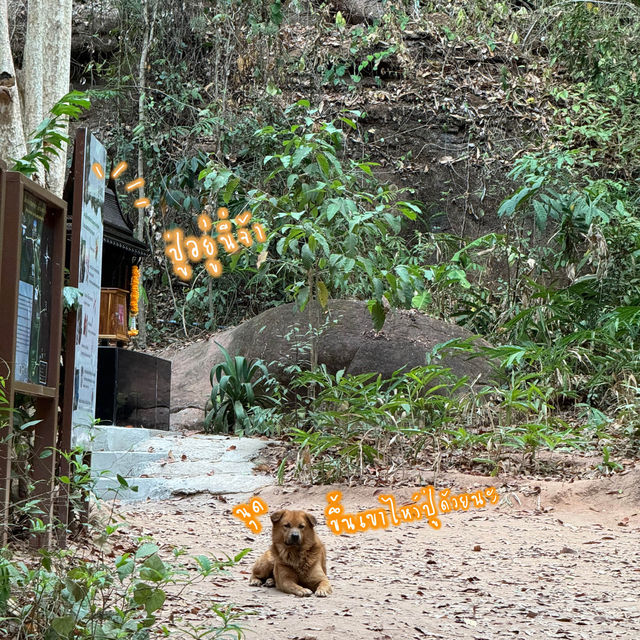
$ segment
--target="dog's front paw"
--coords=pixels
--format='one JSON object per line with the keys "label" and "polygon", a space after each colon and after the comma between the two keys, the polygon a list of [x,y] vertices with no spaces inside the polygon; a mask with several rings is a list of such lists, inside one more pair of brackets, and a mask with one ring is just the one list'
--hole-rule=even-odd
{"label": "dog's front paw", "polygon": [[252,586],[258,586],[258,587],[262,585],[262,581],[258,578],[254,578],[252,577],[249,582],[249,585]]}
{"label": "dog's front paw", "polygon": [[319,597],[325,597],[331,594],[332,592],[332,588],[330,584],[326,584],[328,585],[323,585],[319,586],[315,592],[315,595]]}
{"label": "dog's front paw", "polygon": [[269,578],[264,582],[263,586],[268,587],[273,587],[275,586],[275,582],[273,578]]}
{"label": "dog's front paw", "polygon": [[299,597],[307,597],[313,595],[313,591],[310,591],[312,590],[305,588],[301,587],[293,593]]}

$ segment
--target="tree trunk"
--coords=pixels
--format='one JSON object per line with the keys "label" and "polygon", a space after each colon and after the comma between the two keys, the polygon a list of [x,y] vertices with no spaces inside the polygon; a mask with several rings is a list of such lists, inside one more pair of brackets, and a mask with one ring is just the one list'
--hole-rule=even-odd
{"label": "tree trunk", "polygon": [[[144,125],[145,119],[145,102],[146,70],[149,50],[153,38],[158,4],[158,0],[143,0],[142,6],[144,25],[143,45],[140,57],[138,81],[139,85],[138,125]],[[146,348],[146,308],[144,298],[141,297],[139,303],[139,329],[138,340],[141,348]],[[145,209],[141,207],[138,211],[138,217],[136,226],[135,235],[138,240],[144,240]],[[138,158],[138,176],[144,176],[144,159],[142,145],[139,143]],[[144,187],[139,190],[139,198],[145,197]],[[142,268],[140,274],[142,285]],[[154,6],[150,12],[150,4]]]}
{"label": "tree trunk", "polygon": [[[44,50],[42,45],[45,40],[45,30],[46,26],[45,11],[43,0],[29,0],[28,5],[26,38],[24,51],[23,68],[27,73],[23,74],[24,81],[20,89],[22,101],[23,127],[24,139],[28,141],[30,135],[43,120]],[[31,177],[41,184],[45,185],[45,168],[39,165],[37,173]]]}
{"label": "tree trunk", "polygon": [[[8,0],[0,0],[0,75],[0,121],[0,156],[8,160],[22,158],[27,152],[26,142],[30,133],[37,127],[56,102],[69,91],[71,35],[72,0],[29,0],[23,70],[20,88],[15,83],[15,73],[10,45],[8,25]],[[56,157],[51,157],[49,170],[46,175],[45,186],[58,196],[62,195],[66,169],[66,144]],[[66,129],[59,132],[66,134]]]}
{"label": "tree trunk", "polygon": [[8,161],[10,158],[19,159],[27,153],[23,129],[19,95],[15,81],[15,72],[10,44],[7,0],[0,0],[0,73],[4,79],[0,81],[0,157]]}
{"label": "tree trunk", "polygon": [[27,71],[24,77],[23,87],[21,87],[22,97],[23,128],[26,139],[43,120],[44,49],[46,21],[44,4],[42,0],[29,0],[28,5],[26,38],[24,50],[23,70]]}
{"label": "tree trunk", "polygon": [[[44,114],[48,113],[55,103],[69,92],[72,19],[72,0],[46,0],[45,7],[46,32],[44,41],[39,44],[46,52],[43,59],[44,65],[42,96],[42,110]],[[56,157],[52,158],[47,178],[47,186],[55,195],[62,196],[64,186],[66,170],[66,144]],[[66,136],[69,122],[65,122],[65,129],[60,131]],[[26,68],[27,74],[31,71]]]}

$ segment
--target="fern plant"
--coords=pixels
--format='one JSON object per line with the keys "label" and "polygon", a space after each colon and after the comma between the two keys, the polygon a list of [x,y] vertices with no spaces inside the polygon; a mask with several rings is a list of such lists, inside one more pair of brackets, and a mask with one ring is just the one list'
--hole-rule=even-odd
{"label": "fern plant", "polygon": [[262,360],[250,360],[242,356],[231,356],[220,344],[216,343],[226,360],[211,369],[210,378],[212,388],[210,399],[205,408],[205,433],[222,432],[226,433],[240,429],[247,431],[251,426],[251,410],[256,407],[275,407],[279,401],[278,382],[271,376]]}

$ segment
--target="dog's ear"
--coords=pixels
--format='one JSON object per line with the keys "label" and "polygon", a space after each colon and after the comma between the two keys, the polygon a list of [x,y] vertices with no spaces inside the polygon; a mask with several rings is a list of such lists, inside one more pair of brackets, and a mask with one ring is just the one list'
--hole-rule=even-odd
{"label": "dog's ear", "polygon": [[305,514],[307,522],[308,522],[309,526],[314,527],[317,525],[317,521],[315,517],[313,515],[306,513],[308,514]]}
{"label": "dog's ear", "polygon": [[275,512],[269,517],[274,524],[278,522],[282,517],[284,513],[284,510],[280,510]]}

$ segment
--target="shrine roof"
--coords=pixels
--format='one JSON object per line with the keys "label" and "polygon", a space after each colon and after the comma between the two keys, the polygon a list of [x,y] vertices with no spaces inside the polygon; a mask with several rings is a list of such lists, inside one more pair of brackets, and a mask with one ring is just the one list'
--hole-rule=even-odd
{"label": "shrine roof", "polygon": [[128,216],[123,213],[115,188],[115,184],[113,180],[109,180],[106,186],[105,193],[105,198],[103,210],[104,236],[104,242],[110,244],[135,255],[142,256],[151,253],[145,243],[135,238],[133,231],[133,225]]}

